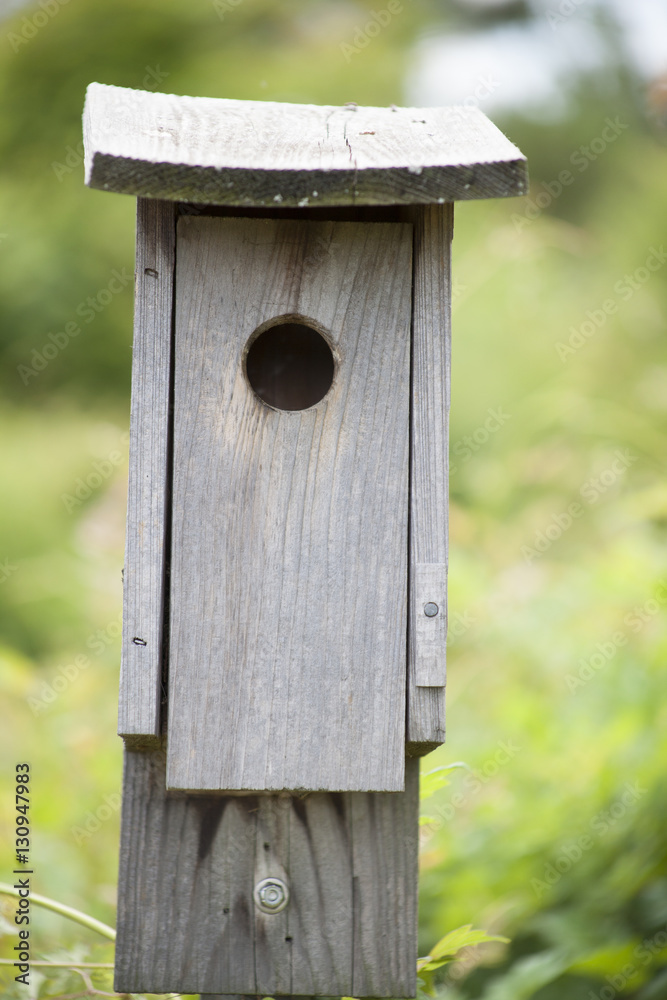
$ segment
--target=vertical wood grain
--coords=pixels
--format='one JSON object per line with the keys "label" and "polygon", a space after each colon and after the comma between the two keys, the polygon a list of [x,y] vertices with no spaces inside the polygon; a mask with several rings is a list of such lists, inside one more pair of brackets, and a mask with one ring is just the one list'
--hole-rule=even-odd
{"label": "vertical wood grain", "polygon": [[[291,944],[288,926],[289,908],[268,914],[254,906],[255,972],[256,992],[265,995],[273,993],[288,994],[292,993],[291,972]],[[277,877],[289,886],[289,878],[286,868],[289,864],[290,850],[290,801],[289,797],[259,796],[258,802],[254,878],[254,886],[267,877]]]}
{"label": "vertical wood grain", "polygon": [[[412,234],[411,225],[208,218],[186,219],[179,222],[176,288],[173,529],[171,592],[168,787],[189,790],[401,791],[404,779],[409,415],[409,348]],[[244,376],[243,357],[249,338],[262,324],[300,315],[327,334],[338,362],[332,388],[320,403],[300,412],[270,408],[254,394]]]}
{"label": "vertical wood grain", "polygon": [[413,636],[414,681],[417,687],[444,687],[446,683],[447,592],[447,563],[416,563],[411,566],[412,579],[413,613],[411,624]]}
{"label": "vertical wood grain", "polygon": [[[407,745],[409,754],[423,754],[443,742],[445,735],[445,700],[444,671],[446,648],[446,618],[443,626],[441,616],[433,625],[440,630],[438,635],[423,630],[420,616],[424,614],[416,584],[429,576],[424,564],[438,565],[434,572],[441,580],[448,564],[448,433],[450,390],[451,335],[450,320],[451,294],[451,243],[453,223],[452,204],[411,209],[415,225],[414,252],[411,444],[410,551],[410,605],[408,617],[408,690]],[[421,670],[424,660],[437,661],[437,670]],[[425,679],[442,681],[436,686],[422,686]],[[441,646],[440,655],[436,655],[435,644],[439,636]],[[444,612],[446,616],[446,576],[444,577]],[[423,649],[419,640],[429,648]]]}
{"label": "vertical wood grain", "polygon": [[389,794],[349,795],[354,877],[354,943],[352,996],[413,997],[416,991],[416,957],[417,911],[419,777],[419,761],[414,759],[406,762],[405,792],[398,796]]}
{"label": "vertical wood grain", "polygon": [[165,535],[167,519],[168,433],[172,312],[175,242],[175,215],[172,203],[139,198],[137,212],[134,343],[133,347],[127,528],[124,573],[124,597],[118,732],[132,742],[156,742],[160,735],[160,722],[165,572]]}
{"label": "vertical wood grain", "polygon": [[[165,791],[165,756],[164,752],[125,751],[117,926],[115,990],[135,994],[173,992],[246,996],[331,996],[406,997],[415,996],[417,879],[418,760],[408,761],[405,793],[310,794],[302,798],[286,796],[169,796]],[[257,879],[269,876],[284,878],[290,889],[289,905],[278,914],[258,914],[252,895]]]}

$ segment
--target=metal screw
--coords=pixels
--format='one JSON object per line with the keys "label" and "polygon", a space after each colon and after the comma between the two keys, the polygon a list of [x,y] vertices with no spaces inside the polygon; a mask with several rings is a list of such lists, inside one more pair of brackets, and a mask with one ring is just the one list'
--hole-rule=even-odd
{"label": "metal screw", "polygon": [[255,886],[254,893],[254,899],[255,903],[259,909],[266,913],[276,913],[284,909],[289,901],[289,890],[287,886],[281,879],[274,877],[270,877],[262,880]]}
{"label": "metal screw", "polygon": [[424,614],[428,617],[433,617],[437,615],[439,611],[439,608],[437,604],[433,602],[429,602],[424,605]]}

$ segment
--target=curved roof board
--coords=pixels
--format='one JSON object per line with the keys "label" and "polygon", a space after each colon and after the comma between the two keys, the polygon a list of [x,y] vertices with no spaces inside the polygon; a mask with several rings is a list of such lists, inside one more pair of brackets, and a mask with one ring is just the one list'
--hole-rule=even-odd
{"label": "curved roof board", "polygon": [[524,155],[476,108],[377,108],[348,105],[337,107],[187,97],[148,92],[92,83],[88,88],[84,111],[84,131],[86,182],[91,187],[143,197],[245,207],[299,207],[444,203],[448,201],[522,195],[527,189],[527,170]]}

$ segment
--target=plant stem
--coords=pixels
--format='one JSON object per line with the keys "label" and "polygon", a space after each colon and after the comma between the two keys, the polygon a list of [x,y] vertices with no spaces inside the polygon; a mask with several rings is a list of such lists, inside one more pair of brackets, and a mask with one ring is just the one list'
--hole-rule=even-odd
{"label": "plant stem", "polygon": [[[116,933],[114,929],[90,916],[47,897],[31,893],[30,900],[34,904],[53,911],[86,927],[97,932],[111,940],[115,941]],[[0,893],[19,898],[19,891],[6,883],[0,883]]]}
{"label": "plant stem", "polygon": [[[30,961],[31,967],[71,968],[100,969],[114,969],[113,963],[94,963],[78,962],[74,961],[66,962],[38,961]],[[13,965],[15,961],[14,959],[0,959],[0,965]]]}

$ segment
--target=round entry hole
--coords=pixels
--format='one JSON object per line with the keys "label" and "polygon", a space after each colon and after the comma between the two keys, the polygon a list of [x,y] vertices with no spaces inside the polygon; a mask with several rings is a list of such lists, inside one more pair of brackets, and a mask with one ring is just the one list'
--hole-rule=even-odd
{"label": "round entry hole", "polygon": [[246,357],[246,371],[249,383],[259,398],[274,408],[293,411],[306,409],[318,403],[327,393],[332,385],[335,367],[333,354],[328,343],[318,331],[304,323],[290,322],[273,326],[258,335],[252,342]]}

